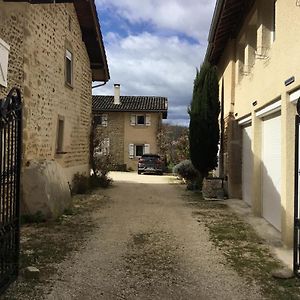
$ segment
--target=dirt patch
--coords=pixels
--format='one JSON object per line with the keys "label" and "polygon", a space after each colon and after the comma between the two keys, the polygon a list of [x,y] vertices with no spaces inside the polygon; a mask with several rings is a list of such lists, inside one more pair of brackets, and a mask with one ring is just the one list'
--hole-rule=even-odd
{"label": "dirt patch", "polygon": [[[20,264],[20,275],[18,279],[0,298],[4,300],[25,299],[41,299],[44,292],[47,292],[51,287],[51,277],[57,273],[60,263],[66,259],[75,251],[81,248],[89,238],[96,228],[96,224],[94,219],[92,213],[105,205],[108,201],[107,197],[101,196],[99,192],[95,192],[87,195],[77,195],[73,197],[73,208],[64,212],[66,213],[56,220],[40,223],[26,224],[21,226],[21,241]],[[40,274],[39,279],[29,279],[24,276],[24,269],[29,266],[34,266],[40,270]]]}
{"label": "dirt patch", "polygon": [[[125,263],[126,273],[125,281],[128,280],[128,284],[125,284],[131,288],[128,292],[132,293],[132,290],[154,295],[161,289],[166,286],[170,286],[178,274],[178,264],[176,254],[176,248],[170,234],[166,232],[160,231],[158,232],[145,232],[133,234],[127,246],[127,252],[124,259]],[[160,286],[159,282],[163,282],[163,286]]]}
{"label": "dirt patch", "polygon": [[229,263],[239,274],[249,282],[255,282],[261,286],[266,299],[300,299],[300,281],[295,278],[282,280],[273,278],[271,274],[273,270],[284,267],[271,253],[269,248],[266,242],[258,236],[250,224],[246,223],[226,205],[226,201],[211,201],[199,200],[198,196],[192,193],[184,193],[183,196],[188,205],[193,205],[194,210],[193,214],[199,223],[204,224],[209,232],[211,240],[217,248],[221,250]]}

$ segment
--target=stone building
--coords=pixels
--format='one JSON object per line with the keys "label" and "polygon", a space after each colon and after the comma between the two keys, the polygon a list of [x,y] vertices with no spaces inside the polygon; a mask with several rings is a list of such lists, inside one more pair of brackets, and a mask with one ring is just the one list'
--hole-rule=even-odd
{"label": "stone building", "polygon": [[103,142],[99,150],[104,155],[108,153],[112,156],[114,163],[120,168],[137,170],[137,165],[138,159],[142,154],[151,153],[157,154],[159,151],[157,141],[157,135],[163,120],[167,118],[168,101],[166,97],[126,96],[120,96],[120,86],[115,84],[115,96],[93,96],[93,109],[94,121],[97,126],[97,131],[102,137]]}
{"label": "stone building", "polygon": [[92,81],[109,81],[109,72],[101,32],[95,5],[93,0],[64,1],[27,1],[0,1],[0,64],[1,68],[0,85],[0,98],[4,98],[12,87],[19,87],[22,93],[23,103],[23,168],[22,173],[23,209],[30,214],[39,210],[48,216],[56,215],[64,209],[64,199],[69,202],[69,186],[75,173],[89,174],[89,138],[91,125],[92,97]]}
{"label": "stone building", "polygon": [[218,0],[212,22],[209,37],[209,44],[206,55],[206,60],[218,66],[220,85],[220,96],[224,116],[225,128],[223,143],[224,170],[228,180],[228,191],[230,197],[241,198],[251,207],[254,214],[264,218],[280,232],[284,243],[288,246],[292,245],[293,239],[294,187],[296,156],[295,144],[299,137],[295,137],[296,129],[295,123],[296,109],[296,102],[300,95],[300,37],[298,31],[300,24],[300,6],[299,1],[269,0],[260,0],[242,1],[238,0],[226,1]]}

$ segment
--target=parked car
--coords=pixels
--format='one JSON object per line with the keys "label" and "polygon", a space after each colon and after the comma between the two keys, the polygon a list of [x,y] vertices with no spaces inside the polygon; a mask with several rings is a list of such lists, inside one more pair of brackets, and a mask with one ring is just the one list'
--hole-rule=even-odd
{"label": "parked car", "polygon": [[164,163],[160,156],[156,154],[144,154],[139,158],[138,165],[138,174],[147,173],[152,173],[162,175],[163,173]]}

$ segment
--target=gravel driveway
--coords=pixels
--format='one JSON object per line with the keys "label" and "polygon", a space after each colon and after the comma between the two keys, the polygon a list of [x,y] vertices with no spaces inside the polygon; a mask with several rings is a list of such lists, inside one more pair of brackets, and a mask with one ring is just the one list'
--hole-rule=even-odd
{"label": "gravel driveway", "polygon": [[121,173],[115,172],[110,175],[114,180],[114,186],[104,192],[110,199],[110,204],[99,212],[95,212],[94,216],[98,228],[87,244],[60,268],[59,280],[55,282],[52,292],[45,297],[49,299],[163,299],[263,299],[258,287],[251,285],[241,278],[227,265],[224,257],[212,244],[204,227],[192,217],[192,207],[186,205],[182,198],[182,188],[172,184],[169,176],[139,175],[135,173]]}

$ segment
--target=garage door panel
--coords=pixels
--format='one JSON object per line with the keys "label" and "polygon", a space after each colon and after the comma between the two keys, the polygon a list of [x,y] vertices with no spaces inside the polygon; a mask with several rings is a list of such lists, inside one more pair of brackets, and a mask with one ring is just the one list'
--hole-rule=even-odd
{"label": "garage door panel", "polygon": [[268,221],[276,228],[281,231],[281,199],[280,195],[281,181],[281,118],[280,113],[264,119],[262,125],[262,207],[263,217]]}

